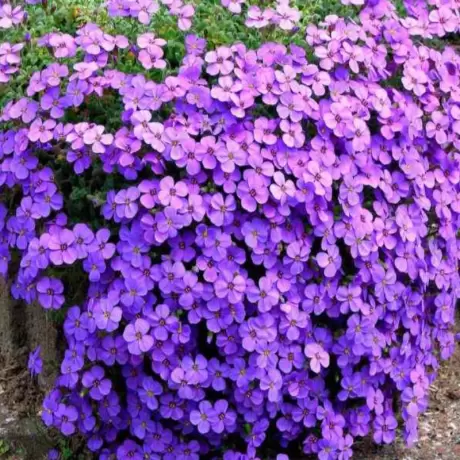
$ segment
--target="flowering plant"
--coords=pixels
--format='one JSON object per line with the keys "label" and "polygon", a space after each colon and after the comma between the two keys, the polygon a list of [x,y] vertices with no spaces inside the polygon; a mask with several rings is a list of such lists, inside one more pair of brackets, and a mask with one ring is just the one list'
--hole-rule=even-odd
{"label": "flowering plant", "polygon": [[[377,444],[395,440],[399,410],[404,438],[411,445],[417,438],[417,417],[427,408],[429,384],[435,379],[440,359],[447,359],[454,350],[454,310],[460,287],[458,268],[460,215],[460,59],[452,47],[430,48],[427,41],[459,31],[459,18],[454,1],[407,3],[408,17],[401,18],[388,0],[372,0],[363,5],[357,22],[333,16],[305,29],[304,47],[268,42],[253,50],[241,43],[209,49],[204,38],[187,34],[180,66],[167,72],[166,41],[151,31],[139,35],[134,43],[124,35],[110,34],[94,23],[86,23],[73,35],[55,31],[39,39],[38,46],[47,49],[55,61],[33,73],[24,96],[3,106],[0,144],[0,274],[7,278],[17,267],[11,295],[51,310],[65,309],[64,329],[67,346],[55,386],[43,403],[43,422],[69,436],[78,432],[86,438],[88,448],[102,459],[193,459],[209,456],[228,460],[296,456],[300,450],[324,460],[351,458],[353,439],[371,434]],[[145,24],[160,5],[148,0],[107,1],[110,15],[135,16]],[[20,66],[21,44],[0,44],[0,75],[4,84]],[[162,1],[186,30],[194,7]],[[119,69],[122,62],[135,59],[142,72],[129,73]],[[31,357],[30,368],[38,372],[37,354]],[[238,12],[241,2],[223,2]]]}

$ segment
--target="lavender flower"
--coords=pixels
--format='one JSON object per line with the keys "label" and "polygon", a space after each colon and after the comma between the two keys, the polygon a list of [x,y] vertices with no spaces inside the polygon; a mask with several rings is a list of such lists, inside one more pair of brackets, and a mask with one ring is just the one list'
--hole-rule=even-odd
{"label": "lavender flower", "polygon": [[29,354],[28,364],[28,368],[32,376],[35,376],[41,374],[43,367],[43,362],[40,355],[41,351],[41,347],[39,345],[36,349]]}

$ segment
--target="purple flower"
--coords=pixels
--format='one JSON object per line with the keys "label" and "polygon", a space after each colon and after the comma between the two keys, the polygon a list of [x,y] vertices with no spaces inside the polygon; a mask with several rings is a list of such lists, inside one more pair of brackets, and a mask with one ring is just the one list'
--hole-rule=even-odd
{"label": "purple flower", "polygon": [[377,415],[381,415],[383,413],[384,409],[383,404],[384,400],[384,396],[381,390],[375,390],[372,388],[370,388],[367,394],[366,400],[368,408],[371,410],[374,410]]}
{"label": "purple flower", "polygon": [[229,410],[229,403],[225,400],[217,400],[214,404],[215,417],[211,426],[212,430],[216,433],[221,433],[225,430],[229,431],[233,431],[235,428],[236,419],[237,417],[234,411]]}
{"label": "purple flower", "polygon": [[55,58],[61,58],[74,57],[76,50],[75,41],[73,37],[68,34],[54,33],[49,37],[49,43],[52,48],[53,46],[54,53]]}
{"label": "purple flower", "polygon": [[374,433],[373,437],[376,443],[381,444],[381,443],[390,444],[394,440],[395,436],[395,431],[397,427],[397,422],[395,418],[391,415],[383,414],[384,415],[379,415],[375,418],[374,423]]}
{"label": "purple flower", "polygon": [[199,410],[192,410],[190,413],[190,421],[193,425],[197,427],[198,431],[202,434],[208,433],[211,429],[217,423],[219,419],[216,411],[212,405],[209,401],[203,401],[199,403]]}
{"label": "purple flower", "polygon": [[321,196],[325,195],[328,189],[332,183],[332,179],[329,173],[323,170],[319,164],[315,161],[310,161],[307,165],[307,172],[303,175],[303,180],[308,183],[313,183],[315,189],[315,193]]}
{"label": "purple flower", "polygon": [[74,245],[77,253],[77,257],[80,259],[85,259],[88,255],[88,249],[94,238],[94,235],[87,225],[83,224],[76,224],[73,230],[73,232],[75,239]]}
{"label": "purple flower", "polygon": [[35,118],[38,110],[38,104],[34,101],[29,100],[26,98],[22,98],[12,106],[9,112],[10,118],[16,119],[20,118],[24,123],[28,123],[32,122]]}
{"label": "purple flower", "polygon": [[53,234],[52,234],[48,243],[48,247],[50,251],[49,257],[52,263],[56,265],[68,264],[69,265],[73,263],[77,260],[78,256],[77,250],[74,246],[75,236],[73,232],[67,229],[63,229]]}
{"label": "purple flower", "polygon": [[125,329],[123,335],[124,338],[128,344],[128,349],[132,354],[137,355],[147,352],[152,348],[154,342],[152,337],[148,333],[150,327],[146,320],[141,319],[137,319],[133,324],[128,324]]}
{"label": "purple flower", "polygon": [[234,65],[230,58],[232,54],[230,48],[222,46],[215,51],[211,51],[206,54],[205,60],[208,64],[207,68],[207,72],[211,75],[216,75],[218,74],[227,75],[234,69]]}
{"label": "purple flower", "polygon": [[112,383],[109,379],[105,378],[105,373],[103,368],[99,366],[94,366],[88,371],[83,374],[82,381],[83,386],[89,390],[89,394],[92,399],[99,401],[109,394],[112,387]]}
{"label": "purple flower", "polygon": [[125,440],[117,449],[117,457],[121,459],[122,458],[129,458],[135,460],[142,460],[143,458],[141,449],[138,444],[131,440]]}
{"label": "purple flower", "polygon": [[316,416],[316,412],[318,405],[318,401],[315,399],[306,398],[298,400],[298,407],[294,408],[292,415],[293,420],[297,422],[302,421],[305,427],[309,428],[315,426],[317,421]]}
{"label": "purple flower", "polygon": [[114,305],[117,300],[117,298],[109,293],[108,299],[102,299],[98,302],[94,308],[93,314],[95,319],[96,326],[100,329],[109,332],[116,330],[122,317],[122,312],[121,308]]}
{"label": "purple flower", "polygon": [[228,271],[223,271],[220,278],[216,281],[214,286],[217,298],[227,298],[231,303],[235,303],[243,299],[246,285],[245,280],[242,276],[238,275],[235,276],[234,274]]}
{"label": "purple flower", "polygon": [[18,6],[14,8],[9,4],[4,4],[0,9],[0,29],[9,29],[14,25],[18,25],[23,21],[25,17],[25,13],[21,6]]}
{"label": "purple flower", "polygon": [[286,181],[284,175],[280,172],[276,172],[273,177],[275,183],[270,186],[270,190],[273,197],[280,202],[281,205],[285,204],[288,198],[295,196],[295,187],[293,182],[289,180]]}
{"label": "purple flower", "polygon": [[162,388],[160,384],[149,377],[145,377],[142,383],[142,387],[139,391],[139,396],[141,401],[145,403],[148,408],[153,411],[157,409],[159,405],[157,400],[155,396],[159,396],[162,392]]}
{"label": "purple flower", "polygon": [[187,381],[191,384],[197,384],[205,381],[208,377],[208,373],[206,369],[207,365],[207,361],[202,355],[198,355],[195,359],[193,359],[187,356],[183,358],[181,365],[184,370]]}
{"label": "purple flower", "polygon": [[139,198],[140,194],[136,187],[131,187],[125,190],[122,190],[116,194],[114,201],[116,205],[116,213],[119,218],[124,218],[131,219],[137,214],[138,208],[137,199]]}
{"label": "purple flower", "polygon": [[42,307],[48,309],[53,309],[58,310],[63,304],[65,299],[63,295],[64,287],[61,281],[55,278],[43,277],[38,281],[37,285],[38,299]]}
{"label": "purple flower", "polygon": [[228,225],[232,223],[234,218],[233,216],[233,212],[236,208],[236,204],[234,199],[232,195],[228,195],[224,198],[221,193],[213,195],[210,203],[212,211],[209,212],[209,217],[212,223],[217,226]]}
{"label": "purple flower", "polygon": [[41,347],[39,345],[36,349],[29,354],[28,363],[28,368],[32,376],[35,376],[41,373],[43,368],[43,362],[40,355],[41,351]]}
{"label": "purple flower", "polygon": [[145,36],[151,34],[144,34],[144,36],[139,36],[137,42],[140,48],[147,48],[145,49],[141,49],[138,58],[141,63],[145,69],[149,69],[153,68],[160,69],[164,69],[166,66],[166,61],[162,59],[164,55],[164,53],[160,46],[156,44],[152,44],[150,38]]}
{"label": "purple flower", "polygon": [[342,259],[340,257],[338,248],[336,246],[332,246],[328,248],[328,252],[319,252],[316,257],[319,266],[324,269],[324,273],[326,277],[331,278],[335,276],[338,270],[341,266]]}
{"label": "purple flower", "polygon": [[78,413],[77,409],[73,406],[67,406],[60,403],[54,415],[56,423],[60,430],[65,436],[70,436],[76,431],[75,424],[78,418]]}
{"label": "purple flower", "polygon": [[262,277],[259,281],[259,285],[257,288],[255,285],[248,288],[247,295],[248,300],[254,303],[257,302],[258,310],[263,313],[271,310],[272,307],[278,304],[280,295],[278,291],[274,286],[271,280],[266,277]]}
{"label": "purple flower", "polygon": [[410,416],[417,417],[420,411],[425,409],[426,403],[426,398],[425,391],[420,385],[415,385],[413,388],[409,387],[405,388],[402,394],[402,398],[403,402],[408,403],[406,408],[407,412]]}
{"label": "purple flower", "polygon": [[158,198],[160,202],[163,206],[170,206],[176,209],[180,209],[182,206],[182,198],[186,196],[188,192],[186,184],[181,182],[174,183],[173,177],[165,177],[160,181],[159,185],[160,189],[158,193]]}
{"label": "purple flower", "polygon": [[192,18],[195,12],[194,7],[190,4],[186,4],[178,7],[171,10],[171,13],[178,17],[178,26],[180,30],[184,31],[189,30],[192,24],[191,18]]}
{"label": "purple flower", "polygon": [[65,333],[69,336],[74,336],[77,341],[84,341],[88,335],[88,323],[86,314],[82,314],[82,313],[79,307],[76,306],[69,309],[67,313],[67,317],[64,326]]}
{"label": "purple flower", "polygon": [[91,145],[92,152],[101,154],[105,152],[106,146],[111,145],[113,141],[113,135],[109,134],[104,134],[104,126],[95,126],[87,130],[86,130],[83,136],[83,141],[85,145]]}
{"label": "purple flower", "polygon": [[161,304],[156,307],[154,312],[150,316],[150,322],[152,327],[153,333],[154,338],[158,340],[167,340],[169,335],[172,330],[171,326],[175,323],[173,316],[171,316],[169,307],[165,304]]}
{"label": "purple flower", "polygon": [[56,449],[52,449],[48,451],[48,460],[58,460],[59,458],[59,451]]}
{"label": "purple flower", "polygon": [[114,254],[116,249],[114,243],[108,243],[110,236],[110,231],[104,228],[97,231],[94,238],[91,243],[89,243],[87,249],[89,253],[94,253],[96,252],[101,255],[104,260],[111,259]]}
{"label": "purple flower", "polygon": [[47,120],[43,122],[41,119],[37,118],[32,124],[28,136],[31,142],[35,142],[40,141],[41,143],[45,143],[51,140],[53,136],[52,131],[56,124],[55,120]]}
{"label": "purple flower", "polygon": [[268,390],[268,400],[272,402],[277,402],[280,398],[280,390],[282,386],[282,377],[279,371],[275,369],[269,369],[265,375],[264,375],[260,381],[260,386],[261,390]]}
{"label": "purple flower", "polygon": [[318,373],[321,371],[321,367],[325,368],[329,367],[330,359],[329,355],[320,345],[315,343],[311,343],[306,345],[305,350],[305,354],[310,360],[310,367],[313,372]]}
{"label": "purple flower", "polygon": [[203,54],[206,48],[206,40],[195,35],[189,34],[188,34],[185,39],[185,43],[187,52],[189,54],[199,55]]}
{"label": "purple flower", "polygon": [[[460,20],[451,6],[406,2],[407,16],[403,19],[388,0],[342,0],[357,6],[354,21],[330,14],[320,24],[307,26],[304,43],[267,42],[255,47],[239,42],[217,47],[196,36],[183,34],[185,52],[146,29],[130,39],[84,21],[73,33],[52,32],[33,40],[21,30],[25,44],[0,44],[0,83],[13,99],[5,103],[0,115],[0,190],[5,204],[0,206],[0,274],[10,279],[13,299],[57,309],[70,299],[63,326],[65,347],[55,388],[45,400],[42,415],[45,425],[83,436],[90,451],[99,458],[263,458],[276,450],[281,460],[296,446],[321,459],[350,459],[354,438],[372,433],[377,443],[393,442],[397,426],[393,410],[401,410],[404,441],[411,445],[417,438],[417,417],[427,409],[429,386],[434,382],[439,359],[451,357],[455,346],[455,308],[459,286],[457,233],[460,220],[460,177],[457,155],[460,124],[458,59],[453,48],[430,49],[430,40],[455,35]],[[161,7],[161,22],[173,15],[180,29],[189,29],[196,8],[201,20],[206,8],[171,0],[109,0],[103,5],[109,16],[138,19],[144,30]],[[221,3],[249,27],[270,27],[269,34],[295,34],[304,17],[288,1],[244,8],[242,0],[225,0]],[[26,18],[23,9],[1,4],[0,22],[11,28]],[[14,98],[23,57],[31,70],[24,97]],[[35,68],[26,51],[37,45],[39,61],[48,52],[47,64]],[[30,357],[32,373],[41,366],[37,352]],[[267,440],[276,425],[277,438]]]}

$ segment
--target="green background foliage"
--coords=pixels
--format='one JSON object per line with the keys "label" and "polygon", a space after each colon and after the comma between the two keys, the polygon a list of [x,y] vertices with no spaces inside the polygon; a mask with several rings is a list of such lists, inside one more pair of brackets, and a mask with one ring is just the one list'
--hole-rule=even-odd
{"label": "green background foliage", "polygon": [[[32,73],[53,62],[53,58],[47,49],[37,46],[37,40],[49,32],[57,32],[74,34],[79,27],[89,22],[97,23],[105,32],[115,35],[120,34],[127,36],[133,44],[140,33],[153,32],[168,42],[165,50],[168,67],[162,71],[145,71],[128,51],[123,59],[119,59],[118,69],[128,73],[143,72],[148,77],[158,81],[175,72],[184,53],[184,39],[185,33],[178,28],[176,18],[171,16],[163,6],[147,26],[141,24],[134,18],[110,18],[101,0],[48,0],[46,7],[41,4],[35,5],[27,5],[28,20],[20,26],[12,29],[0,30],[0,43],[5,42],[16,43],[25,42],[26,33],[31,36],[22,54],[21,69],[7,85],[0,85],[0,107],[4,107],[8,101],[23,96]],[[292,3],[300,10],[302,19],[299,29],[294,32],[284,32],[271,27],[262,30],[250,29],[244,25],[244,15],[235,15],[222,6],[219,0],[194,0],[187,2],[194,4],[196,10],[191,29],[186,33],[194,33],[207,39],[210,48],[242,42],[251,48],[255,48],[268,41],[274,41],[286,44],[294,43],[301,46],[306,24],[316,23],[329,14],[348,16],[354,16],[356,12],[355,8],[342,5],[339,0],[296,0]],[[247,3],[265,5],[265,1],[251,0]]]}

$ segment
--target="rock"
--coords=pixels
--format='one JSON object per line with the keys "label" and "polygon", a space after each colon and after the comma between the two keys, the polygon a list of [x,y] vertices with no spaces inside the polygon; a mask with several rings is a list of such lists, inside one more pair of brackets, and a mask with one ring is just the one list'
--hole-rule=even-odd
{"label": "rock", "polygon": [[1,458],[20,460],[40,460],[45,459],[48,451],[53,445],[40,421],[37,417],[33,417],[21,418],[15,413],[0,404],[0,445],[2,448],[2,453]]}
{"label": "rock", "polygon": [[2,368],[18,365],[22,370],[26,370],[28,353],[40,345],[41,349],[41,356],[44,363],[44,373],[37,379],[42,389],[46,390],[50,388],[56,375],[60,360],[58,350],[58,331],[55,325],[48,319],[48,313],[37,304],[26,305],[13,299],[10,294],[10,284],[0,277],[0,323],[0,364]]}

